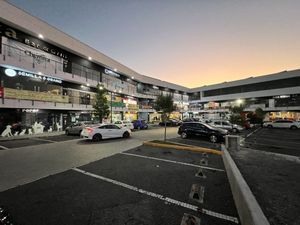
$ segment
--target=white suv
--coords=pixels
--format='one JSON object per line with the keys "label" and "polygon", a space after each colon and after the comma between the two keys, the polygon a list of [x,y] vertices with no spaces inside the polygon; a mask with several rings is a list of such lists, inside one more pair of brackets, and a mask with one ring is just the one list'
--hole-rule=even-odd
{"label": "white suv", "polygon": [[263,127],[272,128],[284,128],[295,129],[300,128],[300,123],[295,121],[289,120],[275,120],[277,121],[269,122],[265,122],[263,125]]}

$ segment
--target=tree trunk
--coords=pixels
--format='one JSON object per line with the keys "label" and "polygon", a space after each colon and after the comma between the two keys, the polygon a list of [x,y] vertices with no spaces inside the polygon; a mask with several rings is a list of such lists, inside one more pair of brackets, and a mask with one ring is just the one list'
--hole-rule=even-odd
{"label": "tree trunk", "polygon": [[166,141],[166,120],[165,122],[165,126],[164,137],[164,141]]}

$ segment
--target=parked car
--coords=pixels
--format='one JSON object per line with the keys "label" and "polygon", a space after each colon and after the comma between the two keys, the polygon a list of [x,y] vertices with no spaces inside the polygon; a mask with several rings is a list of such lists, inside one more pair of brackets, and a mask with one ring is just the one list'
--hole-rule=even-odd
{"label": "parked car", "polygon": [[129,121],[126,121],[122,120],[124,121],[119,120],[121,121],[116,121],[113,123],[120,127],[126,127],[130,129],[131,130],[135,129],[134,128],[133,124]]}
{"label": "parked car", "polygon": [[97,124],[96,122],[92,121],[84,121],[76,123],[69,125],[71,126],[66,127],[65,132],[66,135],[72,135],[70,134],[76,135],[80,135],[80,134],[85,127]]}
{"label": "parked car", "polygon": [[215,127],[221,128],[229,131],[235,133],[241,132],[244,128],[242,126],[235,124],[230,123],[229,121],[219,120],[214,120],[209,123],[209,124]]}
{"label": "parked car", "polygon": [[263,123],[263,127],[272,128],[283,128],[296,129],[300,128],[300,123],[295,121],[290,120],[286,120],[282,119],[280,120],[276,120],[272,122],[265,122]]}
{"label": "parked car", "polygon": [[197,122],[200,120],[197,118],[185,118],[181,121],[184,122]]}
{"label": "parked car", "polygon": [[134,128],[135,129],[139,129],[137,130],[142,129],[148,129],[148,125],[145,120],[136,120],[132,121]]}
{"label": "parked car", "polygon": [[182,122],[174,119],[170,119],[168,120],[167,120],[164,122],[160,122],[159,125],[161,126],[165,126],[165,124],[166,122],[166,126],[179,126],[181,123]]}
{"label": "parked car", "polygon": [[88,127],[84,128],[82,132],[81,133],[81,138],[82,138],[95,141],[99,141],[103,139],[116,138],[122,137],[125,138],[129,138],[131,135],[131,131],[129,128],[125,127],[120,128],[120,127],[114,124],[100,124],[102,125]]}
{"label": "parked car", "polygon": [[228,133],[228,131],[223,129],[211,126],[208,124],[200,122],[186,122],[181,125],[178,130],[178,134],[184,139],[189,138],[187,137],[195,136],[204,138],[208,138],[212,143],[220,142],[224,142],[225,137]]}

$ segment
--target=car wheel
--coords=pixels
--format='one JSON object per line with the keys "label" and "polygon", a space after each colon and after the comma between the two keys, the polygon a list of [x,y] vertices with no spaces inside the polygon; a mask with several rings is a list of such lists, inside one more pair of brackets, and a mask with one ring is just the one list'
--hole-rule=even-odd
{"label": "car wheel", "polygon": [[94,141],[100,141],[102,139],[102,135],[100,134],[95,134],[92,139]]}
{"label": "car wheel", "polygon": [[291,126],[290,129],[295,130],[297,129],[297,126]]}
{"label": "car wheel", "polygon": [[128,133],[127,131],[123,133],[123,138],[129,138],[130,136],[129,131]]}
{"label": "car wheel", "polygon": [[232,131],[234,133],[238,133],[238,129],[237,128],[233,128]]}
{"label": "car wheel", "polygon": [[188,136],[186,132],[182,132],[181,134],[181,138],[186,139]]}
{"label": "car wheel", "polygon": [[212,143],[216,143],[218,140],[217,136],[213,134],[213,136],[212,134],[209,138]]}
{"label": "car wheel", "polygon": [[272,125],[268,125],[267,128],[273,128],[273,126]]}
{"label": "car wheel", "polygon": [[66,130],[65,133],[68,137],[70,135],[68,130]]}

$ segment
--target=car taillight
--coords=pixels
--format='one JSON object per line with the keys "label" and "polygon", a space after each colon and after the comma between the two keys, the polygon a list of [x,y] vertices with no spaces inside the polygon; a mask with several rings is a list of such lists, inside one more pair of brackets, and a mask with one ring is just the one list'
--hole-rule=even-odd
{"label": "car taillight", "polygon": [[92,133],[94,130],[95,129],[90,128],[86,128],[86,129],[88,133]]}

